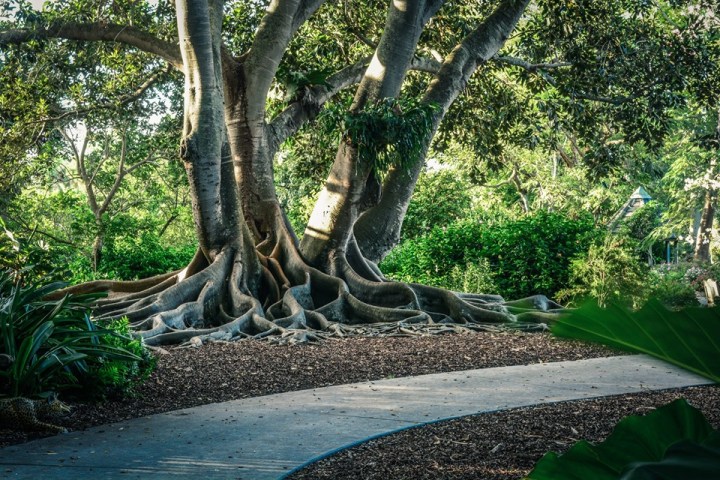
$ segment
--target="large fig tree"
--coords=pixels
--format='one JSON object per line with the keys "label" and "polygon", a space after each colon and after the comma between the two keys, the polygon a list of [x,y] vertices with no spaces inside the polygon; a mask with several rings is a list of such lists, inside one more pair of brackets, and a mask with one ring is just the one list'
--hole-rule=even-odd
{"label": "large fig tree", "polygon": [[[108,291],[110,296],[98,303],[96,314],[105,317],[127,316],[149,344],[176,343],[195,338],[224,338],[311,329],[340,332],[354,324],[386,322],[407,323],[497,323],[535,321],[555,305],[541,296],[509,303],[494,295],[462,294],[419,285],[395,282],[385,279],[375,264],[397,243],[402,222],[428,149],[449,109],[471,82],[472,75],[492,61],[535,74],[572,65],[554,58],[539,64],[497,55],[525,15],[538,14],[538,6],[528,8],[529,0],[504,0],[465,7],[444,0],[396,0],[369,2],[364,15],[384,15],[384,24],[370,37],[360,27],[371,21],[361,16],[351,20],[352,2],[326,2],[322,0],[271,0],[263,12],[259,2],[224,2],[220,0],[177,0],[173,8],[162,1],[143,7],[147,26],[122,13],[137,6],[120,2],[69,2],[65,15],[31,18],[0,31],[0,48],[40,47],[58,41],[65,46],[99,42],[120,45],[141,53],[151,62],[163,61],[182,73],[184,80],[184,126],[179,148],[191,190],[198,249],[195,259],[183,270],[135,282],[100,281],[71,287],[70,291]],[[274,184],[273,161],[284,143],[315,118],[330,99],[351,89],[355,92],[344,115],[334,161],[301,240],[291,227],[279,203]],[[319,15],[322,22],[341,22],[371,54],[333,53],[347,63],[312,80],[310,73],[297,81],[293,94],[277,109],[277,85],[288,78],[288,65],[296,60],[297,39]],[[436,29],[458,10],[471,10],[451,35]],[[176,27],[156,28],[153,12],[174,16]],[[444,33],[459,40],[440,52],[431,45]],[[572,99],[603,100],[598,93],[573,91]],[[548,73],[537,80],[551,86],[557,82]],[[413,101],[404,100],[404,88],[413,91]],[[345,20],[328,18],[345,11]],[[79,58],[68,53],[69,64]],[[623,102],[609,97],[605,103]]]}

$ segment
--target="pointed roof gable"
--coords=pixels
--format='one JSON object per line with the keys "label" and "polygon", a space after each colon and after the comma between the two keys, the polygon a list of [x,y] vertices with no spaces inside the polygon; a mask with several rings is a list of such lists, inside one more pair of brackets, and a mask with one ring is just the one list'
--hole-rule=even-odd
{"label": "pointed roof gable", "polygon": [[641,185],[633,193],[620,210],[614,215],[609,223],[609,227],[613,233],[616,232],[623,220],[627,219],[629,217],[637,210],[653,199]]}
{"label": "pointed roof gable", "polygon": [[639,186],[633,193],[630,198],[631,199],[642,199],[644,204],[652,200],[652,198],[645,189],[641,186]]}

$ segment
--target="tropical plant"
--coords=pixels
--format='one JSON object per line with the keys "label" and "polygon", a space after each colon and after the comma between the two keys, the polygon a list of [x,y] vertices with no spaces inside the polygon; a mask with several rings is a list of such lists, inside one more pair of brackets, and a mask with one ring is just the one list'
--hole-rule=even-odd
{"label": "tropical plant", "polygon": [[565,289],[559,293],[558,298],[562,301],[568,301],[572,302],[589,297],[594,298],[600,306],[604,306],[611,302],[628,302],[636,308],[643,304],[646,299],[646,289],[645,285],[648,273],[648,266],[637,257],[638,242],[626,236],[618,235],[607,235],[602,242],[593,243],[585,254],[579,254],[572,261],[570,268],[570,288]]}
{"label": "tropical plant", "polygon": [[[136,372],[140,374],[150,368],[146,355],[138,355],[141,346],[128,337],[123,337],[111,330],[98,328],[91,320],[89,314],[89,303],[97,299],[97,295],[64,296],[57,300],[48,300],[47,296],[66,285],[60,282],[43,285],[25,282],[7,270],[0,274],[0,352],[13,360],[8,369],[0,371],[0,395],[19,396],[46,396],[53,392],[73,392],[81,396],[90,392],[86,387],[92,386],[92,392],[96,394],[117,385],[122,389],[127,388],[127,382]],[[111,365],[119,368],[120,364],[129,367],[114,378],[100,375]]]}
{"label": "tropical plant", "polygon": [[662,479],[668,480],[717,478],[720,473],[720,431],[713,429],[699,410],[691,406],[683,399],[679,399],[644,416],[630,416],[620,421],[606,441],[595,446],[583,441],[576,443],[568,452],[559,456],[553,452],[547,453],[525,479],[532,480],[639,480]]}
{"label": "tropical plant", "polygon": [[706,377],[720,383],[720,340],[720,311],[715,308],[690,308],[679,311],[670,311],[655,299],[651,299],[644,307],[634,312],[619,304],[609,304],[606,309],[599,307],[596,302],[589,302],[575,310],[571,310],[559,316],[550,329],[557,336],[595,342],[626,350],[648,354]]}
{"label": "tropical plant", "polygon": [[139,383],[145,380],[152,372],[157,362],[156,358],[144,345],[140,338],[132,338],[130,324],[126,316],[116,320],[98,322],[100,327],[112,333],[101,337],[102,343],[114,348],[124,350],[141,359],[140,361],[130,361],[107,359],[105,361],[92,363],[87,378],[93,380],[83,382],[85,388],[90,388],[90,396],[111,397],[117,397],[134,394],[134,387]]}

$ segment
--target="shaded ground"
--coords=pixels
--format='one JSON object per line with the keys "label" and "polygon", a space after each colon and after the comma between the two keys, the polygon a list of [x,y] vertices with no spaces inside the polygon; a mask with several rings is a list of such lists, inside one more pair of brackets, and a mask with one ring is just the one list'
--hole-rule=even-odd
{"label": "shaded ground", "polygon": [[[277,345],[255,340],[210,344],[197,348],[174,349],[158,355],[157,368],[145,384],[138,387],[135,397],[108,401],[99,405],[73,404],[73,413],[59,423],[71,430],[157,413],[210,403],[298,390],[387,378],[471,369],[601,357],[614,354],[611,350],[602,347],[555,339],[548,334],[512,332],[459,334],[418,337],[357,337],[327,341],[317,344]],[[14,432],[0,427],[0,447],[38,437],[37,433]]]}
{"label": "shaded ground", "polygon": [[537,461],[548,451],[564,452],[579,440],[598,442],[604,440],[618,421],[626,415],[638,415],[682,397],[701,410],[716,429],[720,427],[720,386],[713,386],[658,392],[624,395],[593,400],[576,401],[467,417],[410,430],[372,441],[314,464],[290,477],[294,480],[349,479],[377,480],[398,479],[507,480],[521,478],[529,472]]}
{"label": "shaded ground", "polygon": [[[216,402],[317,387],[394,377],[470,369],[600,357],[616,354],[605,348],[555,339],[548,334],[511,332],[485,333],[420,337],[359,337],[327,341],[321,344],[278,345],[257,341],[212,344],[196,349],[177,349],[158,354],[158,368],[146,383],[138,388],[134,398],[109,401],[99,405],[74,405],[73,413],[60,423],[73,430],[145,415]],[[677,394],[647,393],[583,402],[573,402],[468,418],[404,432],[340,454],[292,478],[519,478],[548,449],[562,450],[579,438],[595,440],[605,437],[618,419],[627,414],[642,412],[666,402]],[[687,390],[686,395],[692,402],[699,404],[716,425],[720,425],[720,387]],[[0,446],[26,441],[38,436],[0,428]]]}

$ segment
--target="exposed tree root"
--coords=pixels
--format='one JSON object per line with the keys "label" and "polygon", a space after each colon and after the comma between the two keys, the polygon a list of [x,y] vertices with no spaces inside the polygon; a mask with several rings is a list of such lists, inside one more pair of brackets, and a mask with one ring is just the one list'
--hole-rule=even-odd
{"label": "exposed tree root", "polygon": [[[334,261],[334,275],[326,274],[302,261],[293,237],[281,232],[274,241],[267,240],[257,246],[257,259],[244,259],[237,247],[227,246],[210,263],[198,254],[186,269],[139,282],[91,282],[66,289],[63,293],[81,293],[107,291],[110,296],[97,302],[94,315],[100,320],[127,317],[135,334],[151,346],[171,344],[197,345],[211,340],[266,339],[282,343],[302,342],[356,335],[386,335],[401,336],[424,335],[506,328],[543,329],[561,307],[542,295],[506,303],[500,296],[460,293],[422,285],[401,283],[385,279],[375,265],[362,258],[357,249]],[[252,281],[248,272],[259,272],[259,280]]]}

